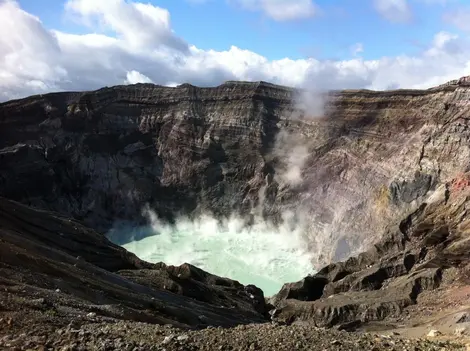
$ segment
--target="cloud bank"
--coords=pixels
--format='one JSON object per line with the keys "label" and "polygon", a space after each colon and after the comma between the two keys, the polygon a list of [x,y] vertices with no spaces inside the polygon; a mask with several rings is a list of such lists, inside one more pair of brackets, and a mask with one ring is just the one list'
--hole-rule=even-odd
{"label": "cloud bank", "polygon": [[253,11],[258,11],[264,14],[268,17],[276,21],[287,21],[310,18],[317,14],[318,8],[312,0],[235,0],[234,2],[239,4],[243,8]]}
{"label": "cloud bank", "polygon": [[[304,87],[315,86],[325,89],[354,88],[383,89],[403,87],[412,88],[426,88],[469,73],[470,49],[467,38],[444,32],[437,33],[426,49],[413,56],[384,57],[374,60],[365,60],[357,55],[345,60],[293,59],[288,58],[272,60],[254,52],[233,46],[224,51],[204,50],[198,48],[177,35],[172,29],[170,13],[165,9],[142,2],[118,0],[71,0],[66,3],[65,10],[68,18],[73,18],[83,29],[80,35],[46,28],[39,18],[24,11],[15,0],[0,0],[0,32],[9,34],[0,36],[0,100],[4,100],[53,91],[74,90],[89,90],[111,85],[144,82],[166,85],[174,85],[187,82],[202,86],[213,86],[228,80],[263,80],[291,86]],[[300,13],[314,16],[315,6],[311,1],[298,1],[294,2],[278,1],[276,7],[273,1],[244,1],[245,5],[256,11],[263,11],[272,17],[286,16],[294,19]],[[399,1],[395,1],[395,9],[404,10]]]}
{"label": "cloud bank", "polygon": [[382,17],[391,22],[402,23],[406,23],[411,21],[413,17],[411,8],[407,0],[374,0],[374,5],[376,10]]}

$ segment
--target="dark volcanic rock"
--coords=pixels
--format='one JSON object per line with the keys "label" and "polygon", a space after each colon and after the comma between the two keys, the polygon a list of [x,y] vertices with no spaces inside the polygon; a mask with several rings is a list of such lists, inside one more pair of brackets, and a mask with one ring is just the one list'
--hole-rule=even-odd
{"label": "dark volcanic rock", "polygon": [[470,156],[470,130],[467,119],[469,88],[451,84],[428,90],[403,90],[380,92],[357,90],[328,93],[325,118],[309,118],[311,111],[298,109],[293,100],[297,93],[292,89],[265,83],[228,82],[213,88],[199,88],[186,84],[173,88],[144,84],[106,88],[90,92],[58,93],[35,96],[0,104],[0,195],[40,208],[56,211],[84,222],[95,229],[106,231],[118,220],[136,222],[143,219],[140,212],[146,203],[161,217],[170,219],[178,215],[196,215],[203,212],[213,213],[218,218],[235,213],[263,215],[276,222],[286,210],[296,212],[299,223],[306,229],[309,250],[320,253],[313,257],[314,264],[324,264],[360,253],[378,241],[388,224],[401,218],[425,201],[435,188],[467,169]]}
{"label": "dark volcanic rock", "polygon": [[231,309],[242,309],[249,310],[254,309],[262,315],[267,317],[268,312],[265,303],[263,292],[258,288],[252,285],[244,286],[238,282],[230,279],[216,276],[202,270],[192,265],[186,263],[179,266],[168,266],[163,263],[155,264],[154,269],[127,270],[118,272],[122,275],[143,285],[158,289],[163,289],[201,301]]}
{"label": "dark volcanic rock", "polygon": [[400,182],[394,181],[390,184],[390,194],[392,202],[396,205],[398,205],[403,202],[410,203],[415,200],[423,197],[435,184],[435,180],[432,175],[420,173],[418,172],[415,176],[415,178],[409,181],[404,181],[404,180]]}
{"label": "dark volcanic rock", "polygon": [[270,85],[228,83],[216,89],[200,89],[187,84],[175,89],[143,84],[102,89],[96,92],[51,94],[0,104],[0,147],[1,151],[0,182],[0,193],[6,197],[53,210],[81,219],[97,228],[108,229],[116,219],[138,220],[142,206],[148,203],[161,216],[171,217],[177,213],[210,210],[219,214],[230,214],[233,208],[241,208],[251,190],[257,190],[256,184],[264,181],[267,171],[263,155],[274,141],[279,114],[290,103],[291,89],[270,89]]}
{"label": "dark volcanic rock", "polygon": [[0,309],[1,313],[23,313],[30,308],[54,311],[60,323],[68,324],[77,314],[93,314],[127,320],[176,325],[181,327],[228,326],[264,321],[265,308],[262,292],[249,286],[243,286],[237,282],[215,276],[187,264],[179,267],[168,267],[162,264],[154,265],[141,261],[134,255],[111,243],[102,235],[73,220],[64,218],[59,214],[35,210],[0,197]]}

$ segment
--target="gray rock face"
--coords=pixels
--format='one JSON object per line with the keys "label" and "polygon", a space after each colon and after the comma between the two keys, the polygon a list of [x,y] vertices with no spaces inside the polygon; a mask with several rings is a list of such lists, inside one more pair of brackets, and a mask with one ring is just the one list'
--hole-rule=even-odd
{"label": "gray rock face", "polygon": [[267,85],[228,83],[216,89],[201,89],[187,85],[174,89],[148,85],[108,88],[95,92],[78,94],[72,93],[44,95],[0,105],[1,127],[1,146],[0,193],[10,198],[58,211],[82,219],[100,229],[107,229],[117,218],[135,220],[139,217],[142,206],[147,202],[162,216],[169,217],[178,213],[210,210],[220,215],[229,213],[234,209],[242,209],[250,198],[250,191],[256,193],[268,172],[267,163],[263,157],[273,142],[276,131],[276,115],[288,104],[291,93],[288,89],[274,89]]}
{"label": "gray rock face", "polygon": [[[379,242],[367,251],[345,261],[331,264],[324,267],[317,273],[296,283],[285,284],[279,293],[273,297],[271,302],[276,308],[276,320],[289,323],[302,321],[322,327],[336,326],[347,329],[356,328],[366,323],[383,322],[393,323],[399,321],[405,324],[406,309],[413,305],[418,305],[414,312],[416,319],[423,318],[436,304],[452,305],[457,310],[456,293],[449,293],[447,300],[436,294],[427,299],[420,296],[425,292],[429,294],[438,287],[443,291],[461,288],[468,290],[468,263],[470,258],[469,221],[467,214],[469,203],[470,185],[458,189],[447,184],[439,187],[429,201],[408,216],[398,225],[392,226]],[[442,313],[443,307],[435,308],[435,313]]]}
{"label": "gray rock face", "polygon": [[341,91],[328,94],[324,118],[310,118],[309,110],[300,110],[295,102],[296,92],[291,89],[266,83],[229,82],[214,88],[198,88],[187,84],[174,88],[143,84],[105,88],[93,92],[48,94],[0,104],[0,195],[76,218],[101,231],[108,230],[116,220],[142,221],[141,210],[147,203],[159,216],[170,219],[181,214],[195,215],[206,212],[222,217],[234,213],[262,215],[278,222],[289,211],[294,213],[294,223],[305,228],[307,249],[315,253],[313,261],[317,266],[357,254],[379,240],[387,224],[419,206],[439,185],[467,169],[470,156],[470,131],[466,117],[469,111],[470,88],[451,84],[425,91],[403,90],[382,92],[362,91]]}

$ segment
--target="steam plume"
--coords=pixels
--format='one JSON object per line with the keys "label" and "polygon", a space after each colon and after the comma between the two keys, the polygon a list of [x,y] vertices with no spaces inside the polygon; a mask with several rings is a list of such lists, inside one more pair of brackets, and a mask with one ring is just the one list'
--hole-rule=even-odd
{"label": "steam plume", "polygon": [[[253,204],[250,216],[232,215],[227,218],[217,218],[209,213],[202,214],[194,218],[180,216],[173,225],[161,220],[158,216],[148,205],[144,207],[143,214],[148,220],[153,236],[127,243],[125,247],[142,258],[151,261],[163,261],[168,264],[180,264],[187,262],[198,266],[212,273],[237,279],[246,284],[255,283],[261,284],[267,294],[275,293],[283,283],[298,280],[313,272],[312,262],[317,261],[319,242],[311,239],[312,233],[308,232],[311,225],[310,206],[305,206],[306,202],[300,200],[295,204],[276,204],[280,217],[275,221],[263,215],[263,208],[270,205],[266,193],[270,182],[266,179],[259,189],[257,201]],[[304,128],[298,126],[293,128],[284,128],[277,136],[272,152],[276,160],[274,180],[278,183],[280,189],[288,191],[303,186],[305,181],[303,173],[311,152],[311,144],[307,136],[302,134]],[[293,113],[284,116],[284,120],[293,125],[297,124],[310,123],[325,115],[325,95],[315,88],[298,92],[295,96]],[[306,194],[299,194],[300,198]]]}

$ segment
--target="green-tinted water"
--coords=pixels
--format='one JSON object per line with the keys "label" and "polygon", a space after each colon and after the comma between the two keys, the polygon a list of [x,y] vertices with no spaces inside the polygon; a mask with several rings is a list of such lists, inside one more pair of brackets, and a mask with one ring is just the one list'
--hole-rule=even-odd
{"label": "green-tinted water", "polygon": [[304,248],[303,242],[296,231],[271,227],[263,223],[248,228],[241,225],[240,221],[229,221],[222,225],[213,219],[206,218],[195,222],[181,221],[175,226],[171,226],[156,224],[148,229],[158,234],[124,244],[123,247],[132,252],[142,259],[151,262],[164,262],[168,264],[177,265],[187,262],[214,274],[236,280],[243,284],[253,284],[261,288],[268,297],[278,292],[282,285],[287,282],[298,281],[308,274],[312,273],[311,258]]}

